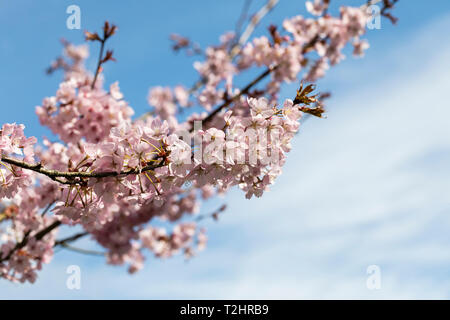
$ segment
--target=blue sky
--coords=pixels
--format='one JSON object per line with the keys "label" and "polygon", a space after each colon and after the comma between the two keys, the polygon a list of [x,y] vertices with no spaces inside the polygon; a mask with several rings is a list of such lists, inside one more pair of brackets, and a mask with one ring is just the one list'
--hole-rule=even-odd
{"label": "blue sky", "polygon": [[[396,27],[383,20],[381,30],[369,31],[367,35],[371,45],[364,59],[349,58],[329,72],[327,79],[320,82],[318,87],[332,92],[327,120],[308,120],[296,140],[283,174],[263,198],[247,201],[239,190],[205,204],[205,212],[225,202],[230,206],[219,223],[208,223],[210,243],[207,249],[188,263],[180,257],[163,261],[148,259],[144,270],[133,276],[128,275],[125,268],[106,266],[102,258],[90,257],[63,251],[57,253],[52,263],[44,267],[36,285],[21,285],[0,281],[0,298],[252,298],[449,298],[450,294],[450,216],[450,170],[450,129],[447,91],[450,85],[450,43],[447,32],[450,28],[450,3],[446,1],[400,1],[395,13],[401,19]],[[58,39],[63,37],[78,43],[82,41],[81,31],[67,29],[65,25],[67,5],[79,4],[82,14],[82,29],[96,30],[106,18],[119,26],[119,33],[110,43],[119,62],[106,66],[106,82],[119,81],[126,98],[139,114],[147,110],[146,98],[149,86],[189,84],[196,80],[192,65],[193,59],[171,53],[168,35],[173,32],[189,36],[203,45],[214,43],[223,31],[233,29],[242,1],[108,1],[27,1],[17,2],[0,0],[0,90],[2,122],[18,122],[27,124],[27,134],[39,137],[50,134],[38,125],[34,110],[44,96],[53,95],[60,79],[57,75],[46,77],[44,70],[61,49]],[[305,13],[303,1],[280,1],[279,5],[265,20],[265,24],[274,23],[280,24],[284,17]],[[80,265],[82,273],[82,290],[66,289],[66,268],[73,264]],[[381,290],[368,290],[366,286],[368,265],[379,265],[381,272]],[[291,97],[297,85],[283,87],[281,97]],[[264,2],[254,0],[253,11]],[[95,59],[91,59],[87,65],[94,69]],[[82,240],[77,245],[88,247],[89,243]],[[96,47],[90,50],[96,56]]]}

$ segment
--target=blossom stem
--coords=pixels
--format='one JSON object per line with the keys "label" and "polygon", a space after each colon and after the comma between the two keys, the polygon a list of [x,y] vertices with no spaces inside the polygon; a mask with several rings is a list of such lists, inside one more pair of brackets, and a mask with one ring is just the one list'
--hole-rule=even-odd
{"label": "blossom stem", "polygon": [[99,42],[101,42],[101,44],[99,56],[98,62],[95,75],[93,81],[91,85],[91,89],[94,89],[96,81],[100,72],[101,67],[103,58],[104,44],[105,46],[106,39],[103,39]]}

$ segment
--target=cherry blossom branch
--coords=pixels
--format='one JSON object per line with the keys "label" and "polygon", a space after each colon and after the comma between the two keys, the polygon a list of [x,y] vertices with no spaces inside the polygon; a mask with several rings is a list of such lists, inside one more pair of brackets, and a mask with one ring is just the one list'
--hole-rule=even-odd
{"label": "cherry blossom branch", "polygon": [[[160,162],[156,164],[152,165],[148,165],[142,168],[131,168],[127,170],[123,170],[119,172],[115,171],[91,172],[69,171],[65,172],[63,171],[59,171],[43,167],[41,163],[33,164],[28,163],[14,158],[2,156],[1,161],[6,163],[42,174],[48,177],[57,182],[64,184],[75,184],[81,181],[74,181],[75,178],[98,178],[115,177],[125,175],[139,174],[145,172],[150,171],[163,166],[166,165],[166,156],[162,157]],[[68,180],[66,181],[62,180],[58,178],[64,178]]]}
{"label": "cherry blossom branch", "polygon": [[92,90],[95,86],[96,81],[100,72],[102,62],[103,58],[103,54],[105,42],[107,40],[103,40],[102,38],[101,43],[99,55],[98,61],[97,65],[96,70],[93,81],[91,85]]}
{"label": "cherry blossom branch", "polygon": [[93,81],[91,85],[91,89],[94,89],[96,81],[101,70],[102,64],[110,60],[116,60],[112,56],[112,51],[107,51],[105,57],[103,57],[104,47],[107,39],[113,35],[117,29],[116,25],[111,25],[106,20],[103,29],[103,37],[101,37],[96,33],[91,33],[87,31],[85,33],[85,37],[87,41],[98,41],[101,43],[98,61],[96,70]]}
{"label": "cherry blossom branch", "polygon": [[[61,240],[55,241],[54,247],[60,246],[70,250],[75,251],[82,253],[89,254],[94,254],[94,252],[89,250],[82,249],[70,246],[68,243],[75,241],[89,234],[90,233],[84,232],[79,233]],[[29,240],[31,231],[30,229],[23,237],[22,241],[18,242],[14,248],[10,250],[4,258],[0,257],[0,263],[9,260],[13,254],[21,249],[26,246]],[[44,237],[62,224],[61,221],[56,221],[51,224],[37,233],[33,236],[36,240],[40,240],[44,238]],[[104,253],[95,252],[96,255],[104,255]]]}
{"label": "cherry blossom branch", "polygon": [[[230,56],[232,57],[236,55],[239,51],[240,46],[247,41],[257,25],[264,16],[271,11],[278,2],[278,0],[269,0],[252,19],[251,23],[247,27],[247,28],[241,36],[237,45],[232,48]],[[237,94],[231,98],[225,99],[225,101],[207,116],[203,121],[205,123],[209,122],[222,110],[227,107],[233,102],[241,96],[248,93],[250,89],[279,67],[279,64],[266,70],[252,81]],[[366,8],[381,1],[383,1],[383,5],[380,14],[390,19],[392,23],[395,23],[397,19],[385,11],[393,8],[395,3],[399,1],[397,0],[369,0],[367,4],[360,7],[362,8]],[[321,39],[318,37],[314,37],[309,43],[305,44],[302,50],[302,54],[306,53]],[[201,80],[193,87],[197,89],[202,84]]]}
{"label": "cherry blossom branch", "polygon": [[[28,231],[20,242],[18,242],[14,248],[10,250],[8,254],[4,258],[0,257],[0,263],[9,260],[14,253],[19,250],[26,246],[30,237],[31,231]],[[63,239],[55,241],[54,246],[55,247],[61,246],[66,248],[68,247],[68,243],[73,242],[89,234],[88,232],[81,232]],[[51,232],[63,223],[60,221],[56,221],[51,224],[37,233],[33,236],[36,240],[40,240],[44,238],[44,236]],[[80,249],[83,250],[85,249]]]}
{"label": "cherry blossom branch", "polygon": [[[250,90],[252,88],[270,74],[280,67],[280,65],[276,65],[267,69],[253,80],[245,87],[238,93],[231,98],[226,99],[224,102],[213,111],[205,118],[203,119],[203,123],[207,123],[211,121],[219,112],[230,105],[230,104],[243,95],[248,93]],[[310,43],[305,44],[302,50],[302,54],[307,53],[310,48],[314,46],[314,45],[320,38],[316,37],[309,42]]]}
{"label": "cherry blossom branch", "polygon": [[388,10],[392,10],[393,9],[395,5],[399,0],[368,0],[366,4],[360,7],[363,9],[367,8],[378,3],[383,2],[383,6],[380,11],[378,15],[380,15],[390,20],[392,24],[396,24],[398,20],[398,18],[393,16]]}

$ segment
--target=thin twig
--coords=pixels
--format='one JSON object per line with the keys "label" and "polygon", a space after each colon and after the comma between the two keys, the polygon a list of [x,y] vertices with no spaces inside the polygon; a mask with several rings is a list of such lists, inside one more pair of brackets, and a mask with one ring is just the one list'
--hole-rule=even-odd
{"label": "thin twig", "polygon": [[44,210],[41,214],[42,217],[49,211],[51,207],[51,206],[56,202],[54,201],[50,203]]}
{"label": "thin twig", "polygon": [[100,72],[101,67],[103,58],[103,53],[106,40],[107,39],[103,39],[99,41],[101,42],[101,44],[99,56],[96,70],[95,75],[93,81],[91,85],[91,89],[94,89],[96,81]]}
{"label": "thin twig", "polygon": [[95,251],[93,250],[89,250],[72,246],[68,244],[64,243],[60,245],[62,246],[62,247],[71,251],[83,254],[98,256],[104,256],[107,254],[104,252]]}
{"label": "thin twig", "polygon": [[247,17],[250,6],[252,2],[252,0],[245,0],[244,4],[242,8],[240,16],[236,24],[235,31],[235,35],[238,39],[241,35],[241,30],[244,23]]}
{"label": "thin twig", "polygon": [[55,241],[54,247],[63,245],[68,243],[73,242],[89,234],[88,232],[82,232],[75,234],[66,238]]}
{"label": "thin twig", "polygon": [[[22,240],[23,241],[18,242],[14,248],[10,250],[8,254],[3,258],[2,256],[0,259],[0,263],[7,260],[17,251],[21,249],[27,245],[29,239],[30,231],[28,231],[24,236]],[[61,225],[61,221],[56,221],[51,224],[35,234],[33,237],[37,240],[41,240],[49,233]]]}

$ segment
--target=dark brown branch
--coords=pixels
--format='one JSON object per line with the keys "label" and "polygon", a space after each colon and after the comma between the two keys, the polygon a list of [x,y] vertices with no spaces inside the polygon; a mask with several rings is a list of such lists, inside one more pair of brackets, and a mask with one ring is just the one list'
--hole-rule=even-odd
{"label": "dark brown branch", "polygon": [[107,39],[103,39],[99,41],[101,42],[101,44],[99,56],[96,70],[95,75],[93,81],[91,85],[91,89],[94,89],[96,81],[100,72],[103,59],[103,55],[104,47],[106,40]]}
{"label": "dark brown branch", "polygon": [[63,245],[68,243],[73,242],[83,237],[84,237],[90,233],[87,232],[82,232],[75,234],[66,238],[55,241],[54,247]]}
{"label": "dark brown branch", "polygon": [[66,249],[71,251],[83,254],[97,256],[105,256],[106,254],[105,252],[101,252],[97,251],[89,250],[81,248],[75,247],[65,243],[64,242],[61,246]]}
{"label": "dark brown branch", "polygon": [[397,0],[383,0],[383,7],[381,10],[380,14],[390,20],[392,24],[396,24],[396,23],[398,20],[399,19],[395,17],[389,12],[386,11],[393,9],[395,4],[399,1]]}
{"label": "dark brown branch", "polygon": [[[0,258],[0,263],[9,260],[13,254],[26,246],[29,240],[31,231],[28,231],[23,237],[22,241],[18,242],[14,248],[10,250],[10,251],[4,258]],[[60,246],[67,247],[69,242],[73,242],[89,234],[88,232],[81,232],[63,239],[55,241],[54,247]],[[48,234],[61,225],[61,221],[56,221],[51,224],[35,234],[33,237],[37,240],[41,240]]]}
{"label": "dark brown branch", "polygon": [[252,0],[245,0],[244,4],[241,11],[238,21],[236,22],[235,31],[235,36],[238,43],[239,41],[239,37],[240,39],[242,27],[247,17]]}
{"label": "dark brown branch", "polygon": [[103,28],[103,37],[100,37],[96,32],[92,33],[85,30],[85,37],[86,41],[99,41],[101,44],[98,61],[96,70],[93,81],[91,85],[91,89],[94,89],[96,81],[100,72],[101,72],[101,68],[102,64],[110,60],[116,61],[112,56],[112,51],[107,51],[105,57],[103,57],[103,54],[105,43],[108,39],[110,37],[116,33],[117,27],[114,25],[110,25],[108,21],[105,21]]}
{"label": "dark brown branch", "polygon": [[[24,236],[22,240],[23,241],[18,242],[14,248],[10,250],[8,254],[4,257],[0,258],[0,263],[9,259],[10,259],[13,254],[27,245],[31,231],[28,231]],[[33,237],[37,240],[41,240],[49,233],[61,225],[61,221],[56,221],[51,224],[35,234]]]}
{"label": "dark brown branch", "polygon": [[[119,172],[62,172],[44,168],[41,163],[35,164],[30,164],[13,158],[3,157],[0,160],[6,163],[45,175],[57,182],[68,184],[75,184],[79,182],[72,180],[75,178],[97,178],[112,177],[131,174],[139,174],[146,171],[152,170],[165,165],[166,159],[164,156],[159,164],[155,165],[149,165],[141,169],[135,168]],[[211,121],[218,113],[244,94],[248,93],[250,89],[278,68],[279,64],[268,69],[261,74],[240,91],[237,95],[227,99],[203,120],[205,123]],[[91,40],[99,40],[101,44],[99,59],[92,87],[94,88],[96,80],[101,69],[101,64],[106,61],[103,58],[104,44],[107,38],[114,33],[115,27],[111,29],[110,34],[106,37],[108,24],[105,22],[105,35],[103,39],[97,39],[93,33]],[[71,247],[66,243],[74,241],[89,234],[86,232],[82,232],[64,239],[56,241],[54,246],[61,246],[87,254],[88,250]],[[0,256],[0,263],[8,259],[17,251],[25,247],[28,241],[31,230],[29,230],[24,236],[23,240],[16,245],[4,258]],[[383,0],[384,5],[380,14],[395,23],[397,19],[386,11],[392,9],[398,0]],[[40,240],[53,230],[61,225],[61,221],[56,221],[35,234],[34,238]],[[302,53],[307,53],[320,38],[316,37],[303,47]],[[211,215],[197,217],[200,220],[210,216],[216,218],[216,212]],[[373,0],[369,0],[366,6],[372,4]],[[275,4],[279,1],[269,1],[269,3]],[[69,180],[65,181],[57,178],[65,178]]]}
{"label": "dark brown branch", "polygon": [[[119,172],[121,173],[112,171],[106,172],[62,172],[44,168],[40,163],[36,164],[31,164],[12,158],[2,156],[1,161],[26,169],[28,169],[45,175],[58,182],[68,184],[75,184],[80,182],[78,181],[73,181],[74,178],[97,178],[114,177],[122,175],[139,174],[143,172],[152,170],[165,165],[166,161],[164,156],[157,165],[149,165],[141,169],[135,168]],[[272,66],[258,76],[233,97],[227,99],[204,119],[203,120],[204,123],[210,122],[220,111],[227,107],[241,96],[248,93],[253,87],[269,75],[279,67],[279,65]],[[89,233],[84,232],[56,242],[54,246],[63,245],[70,241],[74,241],[88,234]],[[0,262],[9,259],[13,253],[26,245],[27,241],[27,236],[22,241],[16,245],[17,249],[16,248],[11,251],[5,259],[0,259]],[[51,225],[37,234],[36,237],[38,236],[42,237],[61,224],[59,221],[56,225]],[[302,53],[308,52],[315,42],[320,41],[317,36],[303,47]],[[69,180],[66,181],[59,180],[61,177]],[[193,132],[193,125],[190,131]]]}
{"label": "dark brown branch", "polygon": [[[73,180],[76,178],[98,178],[115,177],[123,175],[139,174],[143,172],[150,171],[165,165],[166,159],[164,156],[160,162],[154,165],[148,165],[142,168],[131,168],[127,170],[123,170],[119,172],[115,171],[91,172],[68,171],[68,172],[54,170],[43,167],[41,163],[33,164],[28,163],[17,159],[3,156],[1,159],[1,161],[6,163],[42,174],[58,182],[66,184],[75,184],[81,182]],[[64,181],[57,178],[64,178],[68,181]]]}
{"label": "dark brown branch", "polygon": [[35,240],[42,240],[45,235],[46,235],[61,225],[61,221],[56,221],[50,225],[37,233],[34,237],[37,239]]}
{"label": "dark brown branch", "polygon": [[54,200],[53,202],[52,202],[49,204],[48,205],[41,214],[41,216],[43,216],[48,212],[55,202]]}

